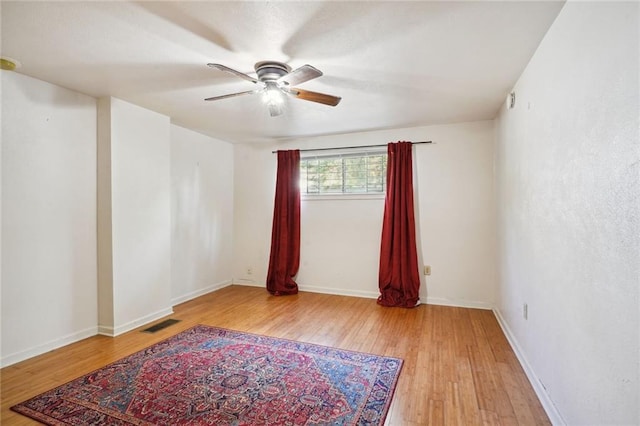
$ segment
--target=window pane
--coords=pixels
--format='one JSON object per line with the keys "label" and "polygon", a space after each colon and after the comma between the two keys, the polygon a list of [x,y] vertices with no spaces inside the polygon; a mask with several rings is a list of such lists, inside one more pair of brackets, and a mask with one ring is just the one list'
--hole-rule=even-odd
{"label": "window pane", "polygon": [[301,193],[310,194],[334,194],[383,193],[386,185],[386,170],[387,156],[385,152],[364,153],[337,155],[302,158],[300,162],[300,183]]}
{"label": "window pane", "polygon": [[368,191],[373,192],[383,192],[386,181],[386,155],[377,155],[368,157],[369,164],[367,169],[368,179]]}
{"label": "window pane", "polygon": [[367,192],[367,157],[349,157],[344,159],[345,167],[345,173],[344,177],[345,183],[345,192],[352,193],[360,193]]}
{"label": "window pane", "polygon": [[342,158],[326,158],[324,159],[319,159],[318,173],[319,179],[320,193],[331,193],[342,192]]}
{"label": "window pane", "polygon": [[[301,160],[301,192],[304,193],[318,193],[318,163],[317,159],[304,159],[306,160]],[[303,187],[307,189],[304,192],[302,189]]]}

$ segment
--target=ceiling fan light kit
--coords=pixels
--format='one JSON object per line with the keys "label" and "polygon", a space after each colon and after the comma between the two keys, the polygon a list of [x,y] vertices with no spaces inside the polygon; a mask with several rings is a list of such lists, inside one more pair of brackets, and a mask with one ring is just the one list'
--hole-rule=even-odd
{"label": "ceiling fan light kit", "polygon": [[231,74],[255,84],[259,87],[253,90],[206,98],[205,101],[214,101],[248,94],[263,93],[263,101],[267,104],[271,116],[277,116],[283,114],[284,95],[286,94],[296,98],[331,106],[336,106],[342,98],[335,96],[291,87],[322,76],[322,72],[310,65],[304,65],[292,71],[291,67],[285,63],[274,61],[259,61],[254,67],[257,78],[233,69],[221,64],[209,63],[208,66]]}

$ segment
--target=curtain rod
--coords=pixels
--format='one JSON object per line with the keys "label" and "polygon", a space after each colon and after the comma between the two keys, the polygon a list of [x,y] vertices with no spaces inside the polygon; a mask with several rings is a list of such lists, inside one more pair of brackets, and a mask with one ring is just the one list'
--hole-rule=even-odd
{"label": "curtain rod", "polygon": [[[350,149],[363,148],[384,147],[388,144],[379,144],[377,145],[352,146],[344,147],[327,148],[305,149],[301,149],[298,151],[303,152],[316,151],[335,150]],[[410,142],[413,144],[432,144],[432,141],[419,141],[417,142]],[[272,153],[276,153],[279,151],[272,151]]]}

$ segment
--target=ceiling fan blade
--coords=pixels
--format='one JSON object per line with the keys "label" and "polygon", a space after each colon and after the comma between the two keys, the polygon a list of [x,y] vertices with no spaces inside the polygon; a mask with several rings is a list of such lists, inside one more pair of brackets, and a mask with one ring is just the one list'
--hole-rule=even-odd
{"label": "ceiling fan blade", "polygon": [[208,63],[207,66],[223,71],[230,73],[239,77],[245,80],[258,84],[259,80],[246,74],[233,69],[228,67],[224,65],[212,63]]}
{"label": "ceiling fan blade", "polygon": [[305,90],[296,88],[287,89],[286,92],[300,99],[319,103],[331,106],[336,106],[341,101],[341,97],[310,91]]}
{"label": "ceiling fan blade", "polygon": [[210,97],[203,100],[207,101],[212,101],[235,97],[243,95],[256,93],[255,89],[250,91],[247,91],[230,94],[218,96]]}
{"label": "ceiling fan blade", "polygon": [[290,85],[296,85],[319,77],[323,75],[321,71],[312,66],[307,64],[302,66],[279,78],[276,82],[282,82],[287,83]]}

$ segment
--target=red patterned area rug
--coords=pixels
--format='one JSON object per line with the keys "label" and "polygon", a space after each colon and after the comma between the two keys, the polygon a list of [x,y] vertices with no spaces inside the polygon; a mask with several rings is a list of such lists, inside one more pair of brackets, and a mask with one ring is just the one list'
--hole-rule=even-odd
{"label": "red patterned area rug", "polygon": [[17,405],[12,410],[49,425],[350,425],[383,425],[403,362],[399,359],[234,331],[220,328],[198,325],[150,347]]}

